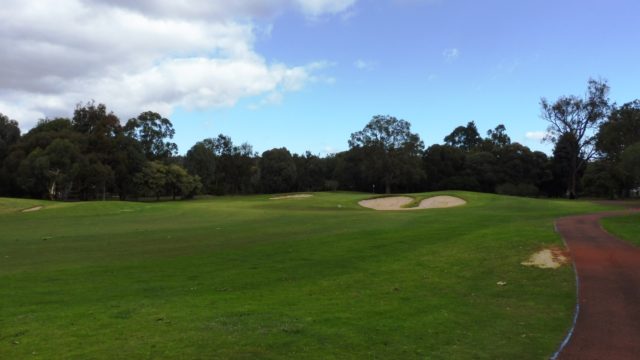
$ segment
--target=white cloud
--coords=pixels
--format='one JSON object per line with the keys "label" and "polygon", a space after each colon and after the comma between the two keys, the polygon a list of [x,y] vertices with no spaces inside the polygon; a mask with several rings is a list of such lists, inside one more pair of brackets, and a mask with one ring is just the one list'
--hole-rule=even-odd
{"label": "white cloud", "polygon": [[548,134],[544,131],[528,131],[530,132],[526,132],[525,137],[526,139],[531,140],[540,141],[544,139],[544,137]]}
{"label": "white cloud", "polygon": [[362,70],[370,71],[374,69],[376,65],[375,63],[371,61],[366,61],[361,59],[357,59],[353,64],[357,69]]}
{"label": "white cloud", "polygon": [[442,54],[445,60],[449,62],[456,60],[460,55],[461,54],[459,49],[455,48],[449,48],[444,50]]}
{"label": "white cloud", "polygon": [[299,8],[307,17],[334,14],[348,10],[356,0],[247,0],[241,1],[205,0],[174,1],[166,0],[144,0],[133,2],[122,0],[4,0],[0,12],[0,47],[4,50],[0,60],[0,111],[19,121],[23,129],[31,127],[37,119],[47,116],[68,115],[76,103],[93,99],[104,103],[122,117],[128,117],[149,109],[168,115],[175,107],[200,108],[235,105],[241,98],[298,91],[309,83],[334,80],[321,74],[327,63],[321,62],[297,65],[270,62],[254,50],[255,35],[270,29],[257,27],[251,19],[272,17],[289,8]]}
{"label": "white cloud", "polygon": [[312,16],[319,16],[325,14],[335,14],[343,12],[349,9],[355,4],[356,0],[295,0],[298,5],[305,14]]}

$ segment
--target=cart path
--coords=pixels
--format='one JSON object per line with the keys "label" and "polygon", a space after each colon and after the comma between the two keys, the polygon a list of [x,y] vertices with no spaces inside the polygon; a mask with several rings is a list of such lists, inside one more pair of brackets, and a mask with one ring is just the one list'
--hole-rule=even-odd
{"label": "cart path", "polygon": [[558,359],[579,359],[583,360],[594,359],[640,359],[640,249],[615,237],[602,229],[599,220],[604,217],[628,215],[638,211],[634,210],[611,212],[561,218],[556,221],[556,227],[568,246],[575,265],[578,282],[578,297],[577,320],[566,345],[560,349]]}

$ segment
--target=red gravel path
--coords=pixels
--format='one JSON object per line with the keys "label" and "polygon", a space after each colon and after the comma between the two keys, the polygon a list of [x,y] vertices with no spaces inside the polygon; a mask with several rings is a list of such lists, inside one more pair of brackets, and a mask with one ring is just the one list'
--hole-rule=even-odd
{"label": "red gravel path", "polygon": [[614,212],[562,218],[556,222],[557,229],[566,241],[575,264],[578,280],[578,314],[576,324],[566,346],[560,350],[559,359],[613,359],[617,360],[632,359],[640,359],[640,249],[617,238],[603,230],[599,223],[601,217],[627,214],[630,212]]}

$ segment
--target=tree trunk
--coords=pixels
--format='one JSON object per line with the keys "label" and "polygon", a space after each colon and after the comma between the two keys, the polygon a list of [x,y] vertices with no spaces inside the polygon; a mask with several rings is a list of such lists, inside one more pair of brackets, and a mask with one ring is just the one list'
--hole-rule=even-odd
{"label": "tree trunk", "polygon": [[571,176],[569,186],[569,195],[568,193],[569,199],[574,199],[576,198],[576,194],[578,165],[578,159],[579,153],[577,149],[573,149],[576,154],[572,156],[571,161]]}
{"label": "tree trunk", "polygon": [[569,194],[569,198],[572,199],[576,199],[577,175],[577,169],[572,172],[572,174],[570,184]]}

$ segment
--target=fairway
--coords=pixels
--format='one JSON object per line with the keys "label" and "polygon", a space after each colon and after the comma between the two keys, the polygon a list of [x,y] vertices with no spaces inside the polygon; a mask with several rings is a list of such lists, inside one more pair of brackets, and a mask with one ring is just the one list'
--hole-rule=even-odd
{"label": "fairway", "polygon": [[[570,326],[575,305],[575,277],[570,265],[554,270],[521,266],[530,255],[549,245],[563,246],[552,225],[557,217],[609,209],[589,202],[529,199],[465,192],[445,192],[415,195],[418,199],[438,194],[464,198],[466,205],[451,208],[414,211],[375,211],[357,205],[371,195],[359,193],[314,193],[312,197],[272,199],[272,195],[213,198],[193,201],[146,203],[120,202],[57,203],[34,200],[0,199],[0,359],[231,359],[278,358],[335,359],[354,358],[387,359],[546,359],[555,351]],[[21,212],[42,205],[39,211]]]}

